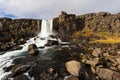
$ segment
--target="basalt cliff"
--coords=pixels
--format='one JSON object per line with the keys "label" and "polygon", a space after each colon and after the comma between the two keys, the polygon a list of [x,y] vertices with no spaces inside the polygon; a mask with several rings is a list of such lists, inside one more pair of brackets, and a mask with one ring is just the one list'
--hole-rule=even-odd
{"label": "basalt cliff", "polygon": [[[71,36],[76,32],[79,31],[81,31],[81,33],[85,31],[100,32],[105,32],[110,34],[114,34],[116,33],[119,37],[120,35],[120,13],[116,14],[111,14],[107,12],[93,13],[88,14],[80,15],[79,16],[74,14],[68,14],[65,12],[61,12],[61,14],[57,17],[53,19],[53,29],[57,36],[58,37],[64,41],[70,41]],[[24,41],[29,39],[29,38],[34,36],[38,34],[41,28],[41,20],[29,19],[14,19],[14,20],[7,18],[0,18],[0,51],[3,50],[9,49],[14,46],[11,42],[18,44],[24,43]],[[39,24],[39,28],[38,26]]]}

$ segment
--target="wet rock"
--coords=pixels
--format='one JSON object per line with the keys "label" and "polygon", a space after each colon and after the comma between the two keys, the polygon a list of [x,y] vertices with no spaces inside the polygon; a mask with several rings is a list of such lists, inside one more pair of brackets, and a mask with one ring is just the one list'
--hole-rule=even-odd
{"label": "wet rock", "polygon": [[37,49],[37,46],[34,44],[30,44],[28,47],[28,51],[32,50],[33,49]]}
{"label": "wet rock", "polygon": [[73,60],[71,61],[65,63],[65,64],[67,71],[71,74],[75,76],[79,76],[79,72],[81,68],[81,66],[80,62]]}
{"label": "wet rock", "polygon": [[31,55],[37,55],[39,52],[39,50],[37,50],[37,46],[34,44],[30,44],[28,47],[28,54]]}
{"label": "wet rock", "polygon": [[15,66],[13,65],[6,67],[3,68],[5,72],[9,72],[12,68],[13,67]]}
{"label": "wet rock", "polygon": [[38,54],[39,52],[39,50],[33,49],[32,48],[29,52],[29,55],[34,55],[34,56]]}
{"label": "wet rock", "polygon": [[11,77],[14,77],[20,74],[25,73],[28,69],[29,71],[29,65],[24,65],[20,64],[15,66],[11,69],[12,75],[11,73]]}
{"label": "wet rock", "polygon": [[47,44],[45,44],[45,46],[49,46],[58,45],[58,43],[59,45],[58,40],[48,40]]}
{"label": "wet rock", "polygon": [[25,75],[19,75],[15,77],[14,80],[29,80],[29,78]]}

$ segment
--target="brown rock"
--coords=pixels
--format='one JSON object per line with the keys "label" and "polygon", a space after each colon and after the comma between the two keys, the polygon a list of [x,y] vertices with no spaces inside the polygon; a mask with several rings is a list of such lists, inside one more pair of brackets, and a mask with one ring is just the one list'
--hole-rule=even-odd
{"label": "brown rock", "polygon": [[97,57],[102,53],[101,48],[96,48],[92,53],[93,56]]}
{"label": "brown rock", "polygon": [[78,77],[74,76],[72,76],[68,79],[71,80],[79,80]]}
{"label": "brown rock", "polygon": [[15,77],[14,80],[29,80],[29,78],[25,75],[19,75]]}
{"label": "brown rock", "polygon": [[65,66],[68,72],[73,75],[75,76],[79,76],[79,72],[81,68],[81,66],[80,62],[73,60],[71,61],[69,61],[65,63]]}
{"label": "brown rock", "polygon": [[114,71],[104,68],[97,68],[96,71],[96,73],[100,79],[105,80],[112,80],[112,79],[114,72]]}
{"label": "brown rock", "polygon": [[28,54],[31,55],[35,55],[39,53],[39,50],[37,50],[37,46],[34,44],[30,44],[28,47]]}

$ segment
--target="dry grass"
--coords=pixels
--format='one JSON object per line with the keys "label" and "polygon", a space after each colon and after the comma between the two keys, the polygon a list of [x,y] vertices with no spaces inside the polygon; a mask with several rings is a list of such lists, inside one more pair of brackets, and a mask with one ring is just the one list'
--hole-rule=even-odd
{"label": "dry grass", "polygon": [[116,38],[107,38],[106,40],[102,40],[102,39],[94,41],[97,42],[107,44],[115,44],[120,43],[120,38],[114,39]]}
{"label": "dry grass", "polygon": [[99,40],[93,37],[94,38],[90,38],[90,42],[95,43],[97,42],[107,44],[115,44],[120,43],[120,36],[119,38],[117,34],[113,34],[111,35],[110,33],[104,32],[95,32],[89,31],[85,31],[81,33],[81,32],[78,31],[76,32],[71,36],[72,40],[72,41],[76,41],[77,37],[78,39],[80,35],[81,36],[88,37],[92,35],[92,36],[96,36],[102,38],[100,39]]}

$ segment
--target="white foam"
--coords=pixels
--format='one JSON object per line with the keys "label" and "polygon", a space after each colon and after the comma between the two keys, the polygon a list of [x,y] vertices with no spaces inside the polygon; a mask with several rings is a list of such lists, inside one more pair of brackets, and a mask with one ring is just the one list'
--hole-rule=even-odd
{"label": "white foam", "polygon": [[11,72],[7,72],[0,75],[0,80],[5,80],[6,77],[10,74],[11,74]]}

